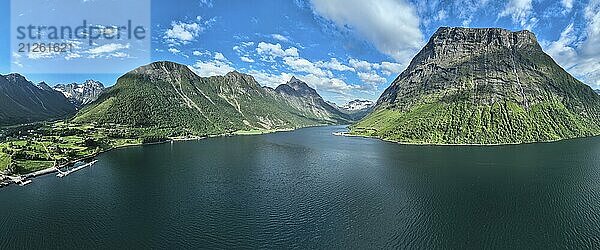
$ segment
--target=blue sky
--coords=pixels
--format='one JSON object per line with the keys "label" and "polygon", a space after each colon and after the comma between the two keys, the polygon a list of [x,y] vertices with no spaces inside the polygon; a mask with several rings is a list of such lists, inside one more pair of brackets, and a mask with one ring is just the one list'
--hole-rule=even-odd
{"label": "blue sky", "polygon": [[[581,1],[569,0],[510,0],[504,1],[478,0],[438,1],[383,0],[375,1],[353,0],[291,0],[287,1],[199,0],[159,1],[151,1],[151,61],[168,60],[186,64],[201,76],[220,75],[235,70],[253,75],[261,85],[274,87],[287,81],[293,75],[303,80],[316,89],[327,99],[341,104],[355,98],[375,100],[440,26],[487,27],[498,27],[514,30],[528,29],[534,32],[545,51],[578,79],[595,88],[600,88],[600,0]],[[78,74],[24,74],[33,82],[45,81],[50,84],[97,79],[108,85],[114,84],[118,76],[134,68],[132,64],[122,64],[110,56],[93,59],[114,62],[114,73],[104,74],[89,72]],[[19,72],[10,51],[12,32],[1,32],[0,37],[0,73]],[[8,0],[0,0],[1,30],[10,30],[10,5]],[[61,63],[53,62],[52,66],[60,70]],[[80,0],[86,2],[115,0]]]}

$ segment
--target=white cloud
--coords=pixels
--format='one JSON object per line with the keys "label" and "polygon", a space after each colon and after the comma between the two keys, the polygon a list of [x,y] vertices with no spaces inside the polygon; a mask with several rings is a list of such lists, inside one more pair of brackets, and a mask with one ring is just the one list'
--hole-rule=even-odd
{"label": "white cloud", "polygon": [[125,44],[112,43],[108,44],[105,44],[88,50],[87,52],[91,54],[100,54],[109,53],[124,49],[128,49],[130,48],[130,44]]}
{"label": "white cloud", "polygon": [[572,10],[573,6],[573,0],[562,0],[561,2],[564,8],[565,8],[565,12],[570,12]]}
{"label": "white cloud", "polygon": [[173,54],[177,54],[181,52],[181,51],[175,48],[171,48],[173,47],[169,48],[168,47],[168,51],[172,53]]}
{"label": "white cloud", "polygon": [[228,61],[222,53],[218,52],[216,52],[214,56],[214,59],[221,61]]}
{"label": "white cloud", "polygon": [[77,53],[69,53],[65,56],[65,60],[70,60],[78,58],[80,58],[83,56]]}
{"label": "white cloud", "polygon": [[346,93],[351,90],[361,89],[361,87],[356,85],[351,85],[340,79],[332,77],[323,77],[312,74],[305,75],[296,77],[305,82],[310,86],[317,90],[326,91],[337,93]]}
{"label": "white cloud", "polygon": [[438,12],[434,18],[432,18],[436,21],[440,21],[445,20],[448,16],[447,12],[446,11],[442,9],[443,10],[438,11]]}
{"label": "white cloud", "polygon": [[[84,52],[87,54],[87,58],[92,58],[90,59],[99,58],[124,58],[130,56],[122,51],[130,48],[130,44],[109,43],[92,48]],[[77,56],[68,59],[73,59]]]}
{"label": "white cloud", "polygon": [[[175,21],[171,23],[171,28],[166,31],[163,37],[169,45],[174,46],[172,45],[186,44],[196,39],[200,33],[204,30],[200,23],[195,22],[185,23],[180,21],[176,22]],[[201,20],[201,17],[196,18]]]}
{"label": "white cloud", "polygon": [[282,57],[297,57],[299,56],[298,49],[294,47],[291,47],[284,50],[280,44],[279,43],[275,44],[260,42],[257,47],[256,50],[262,57],[264,61],[272,61],[275,59],[273,58]]}
{"label": "white cloud", "polygon": [[403,63],[409,61],[423,44],[423,35],[420,30],[419,26],[420,20],[414,9],[410,4],[403,0],[385,0],[375,1],[353,0],[312,0],[313,11],[318,15],[322,16],[333,22],[341,29],[349,29],[356,32],[374,45],[379,51],[390,56],[399,62]]}
{"label": "white cloud", "polygon": [[531,30],[537,23],[538,19],[534,16],[533,9],[532,0],[510,0],[506,5],[503,11],[499,13],[499,17],[506,17],[510,16],[513,22],[518,24],[522,27]]}
{"label": "white cloud", "polygon": [[289,66],[289,67],[295,71],[300,72],[304,72],[312,74],[321,77],[331,77],[333,74],[329,71],[325,71],[318,67],[313,63],[307,60],[307,59],[295,57],[285,57],[284,59],[284,63]]}
{"label": "white cloud", "polygon": [[288,37],[287,39],[287,37],[280,34],[273,34],[271,35],[274,39],[284,42],[288,42],[290,41]]}
{"label": "white cloud", "polygon": [[377,84],[381,84],[386,82],[387,80],[384,78],[378,75],[376,72],[372,71],[370,72],[358,72],[357,74],[358,76],[362,81],[366,83]]}
{"label": "white cloud", "polygon": [[350,66],[345,65],[340,62],[335,58],[331,58],[330,61],[320,61],[316,63],[317,66],[328,69],[339,71],[355,71],[354,68],[348,67]]}
{"label": "white cloud", "polygon": [[256,62],[254,60],[250,58],[245,56],[241,56],[240,59],[240,60],[244,62],[252,63]]}
{"label": "white cloud", "polygon": [[595,88],[600,88],[600,52],[600,0],[591,0],[584,10],[585,20],[587,27],[579,34],[576,29],[574,24],[570,24],[563,30],[559,39],[555,41],[545,44],[545,51],[553,57],[561,66],[584,82]]}
{"label": "white cloud", "polygon": [[192,69],[200,76],[206,77],[211,76],[224,75],[236,69],[232,67],[231,61],[230,63],[220,52],[216,52],[214,56],[215,59],[207,61],[203,61],[199,60],[193,65]]}
{"label": "white cloud", "polygon": [[376,88],[378,84],[382,84],[387,82],[387,79],[381,76],[377,71],[386,76],[389,76],[393,74],[400,74],[405,67],[403,64],[396,63],[390,62],[372,63],[362,60],[358,60],[353,58],[349,60],[350,66],[354,68],[357,73],[357,76],[365,83],[371,84],[372,88]]}
{"label": "white cloud", "polygon": [[378,68],[381,69],[382,73],[387,76],[394,74],[399,74],[404,70],[405,66],[401,64],[389,62],[384,62],[380,63]]}
{"label": "white cloud", "polygon": [[291,79],[292,75],[293,74],[286,73],[274,74],[256,70],[251,70],[247,72],[247,73],[253,76],[258,83],[262,86],[266,86],[270,87],[275,88],[280,85],[286,83]]}
{"label": "white cloud", "polygon": [[375,65],[366,61],[359,60],[351,58],[349,61],[350,66],[354,68],[357,71],[370,71],[373,67],[377,67]]}

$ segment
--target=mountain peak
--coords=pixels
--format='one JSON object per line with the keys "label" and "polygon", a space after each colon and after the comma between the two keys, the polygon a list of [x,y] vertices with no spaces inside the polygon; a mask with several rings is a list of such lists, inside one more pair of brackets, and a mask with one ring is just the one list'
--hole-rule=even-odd
{"label": "mountain peak", "polygon": [[298,96],[308,96],[317,97],[321,98],[317,91],[309,86],[304,82],[300,80],[293,76],[292,77],[286,84],[279,85],[276,89],[276,91],[280,92],[284,92],[291,95]]}
{"label": "mountain peak", "polygon": [[172,73],[170,72],[181,71],[190,71],[190,69],[185,65],[169,61],[158,61],[142,66],[141,66],[133,70],[132,73],[145,74],[154,74],[159,72]]}
{"label": "mountain peak", "polygon": [[16,73],[11,73],[7,75],[4,75],[4,78],[10,83],[15,84],[26,83],[30,83],[23,75]]}
{"label": "mountain peak", "polygon": [[475,28],[453,27],[440,27],[433,35],[429,41],[428,45],[441,47],[453,43],[461,43],[471,45],[499,46],[510,47],[516,46],[537,45],[537,40],[535,34],[527,30],[515,31],[499,28]]}
{"label": "mountain peak", "polygon": [[54,91],[54,89],[53,89],[47,84],[43,81],[39,83],[36,86],[41,89],[43,90],[50,91]]}
{"label": "mountain peak", "polygon": [[181,64],[169,61],[158,61],[136,68],[125,75],[133,75],[142,76],[149,79],[154,80],[161,80],[170,82],[184,77],[189,78],[198,77],[188,66]]}

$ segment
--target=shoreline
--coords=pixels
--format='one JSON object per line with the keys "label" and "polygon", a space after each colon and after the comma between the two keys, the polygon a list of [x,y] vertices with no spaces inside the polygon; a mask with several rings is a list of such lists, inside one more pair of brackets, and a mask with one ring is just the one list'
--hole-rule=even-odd
{"label": "shoreline", "polygon": [[447,147],[456,146],[477,146],[484,147],[507,146],[527,145],[536,144],[542,144],[553,143],[570,140],[587,138],[600,137],[600,135],[570,138],[560,139],[548,141],[531,142],[511,143],[474,144],[465,143],[457,144],[430,143],[418,143],[402,142],[386,139],[381,138],[376,136],[360,135],[350,134],[347,132],[334,132],[333,134],[334,136],[357,137],[369,139],[374,139],[379,140],[385,142],[403,145],[414,146],[449,146]]}
{"label": "shoreline", "polygon": [[12,182],[5,182],[4,179],[22,178],[22,180],[28,180],[58,172],[61,169],[77,163],[92,159],[100,155],[114,150],[137,146],[143,146],[156,145],[176,142],[197,141],[210,138],[238,136],[245,136],[271,134],[274,133],[295,131],[295,130],[304,128],[324,126],[329,126],[325,124],[315,125],[302,127],[283,129],[265,130],[261,132],[257,130],[257,133],[242,133],[245,131],[239,131],[228,133],[219,134],[203,136],[177,137],[173,137],[164,141],[145,143],[130,143],[117,146],[104,150],[102,150],[91,155],[75,159],[59,165],[20,175],[8,175],[0,174],[0,183],[8,183],[8,185],[0,185],[0,188],[16,184]]}

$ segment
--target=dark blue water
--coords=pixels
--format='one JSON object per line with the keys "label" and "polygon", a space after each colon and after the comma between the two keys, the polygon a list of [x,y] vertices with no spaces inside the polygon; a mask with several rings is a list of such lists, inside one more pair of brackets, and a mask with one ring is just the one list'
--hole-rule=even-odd
{"label": "dark blue water", "polygon": [[51,175],[36,179],[27,187],[12,186],[0,190],[0,248],[52,249],[119,248],[373,248],[568,248],[600,248],[600,138],[579,139],[554,143],[489,147],[449,146],[406,146],[369,139],[332,136],[332,132],[343,130],[343,127],[318,127],[268,135],[231,137],[120,149],[99,156],[97,164],[61,179]]}

